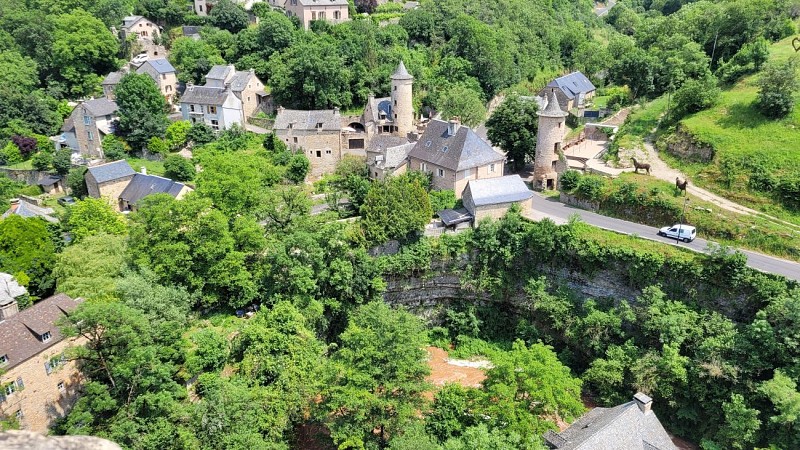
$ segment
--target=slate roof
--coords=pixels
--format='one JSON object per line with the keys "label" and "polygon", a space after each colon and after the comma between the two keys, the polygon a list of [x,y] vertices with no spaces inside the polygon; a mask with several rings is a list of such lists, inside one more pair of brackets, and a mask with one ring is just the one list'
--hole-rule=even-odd
{"label": "slate roof", "polygon": [[53,185],[62,180],[62,177],[53,175],[48,175],[37,182],[36,184],[40,186],[48,186]]}
{"label": "slate roof", "polygon": [[557,99],[555,92],[551,92],[546,106],[543,110],[538,110],[537,113],[538,116],[551,117],[564,117],[568,116],[568,113],[562,110]]}
{"label": "slate roof", "polygon": [[75,127],[73,118],[71,116],[66,118],[64,123],[61,128],[62,133],[63,132],[68,132],[74,130]]}
{"label": "slate roof", "polygon": [[138,15],[135,15],[131,16],[127,16],[123,18],[123,22],[122,27],[124,28],[128,28],[134,24],[139,20],[143,18],[143,16]]}
{"label": "slate roof", "polygon": [[52,208],[41,207],[21,200],[18,203],[12,204],[8,210],[4,212],[0,218],[4,219],[11,215],[17,215],[24,218],[39,217],[49,222],[54,223],[58,222],[57,218],[53,217],[54,211]]}
{"label": "slate roof", "polygon": [[676,450],[675,446],[659,421],[654,412],[650,411],[646,413],[642,412],[636,401],[632,401],[612,408],[595,408],[580,418],[567,429],[559,433],[549,431],[544,436],[546,443],[551,449],[568,450],[639,450],[643,449],[664,450]]}
{"label": "slate roof", "polygon": [[16,279],[11,274],[0,272],[0,305],[4,306],[12,302],[16,298],[27,293],[26,289],[17,283]]}
{"label": "slate roof", "polygon": [[170,179],[152,175],[148,175],[137,173],[121,193],[119,198],[131,204],[135,204],[140,200],[150,194],[165,193],[169,194],[175,198],[185,186],[184,184],[174,181]]}
{"label": "slate roof", "polygon": [[471,221],[474,217],[464,208],[460,208],[458,209],[447,209],[436,212],[436,213],[445,225],[448,226],[456,225],[460,223]]}
{"label": "slate roof", "polygon": [[394,80],[394,79],[401,80],[409,80],[414,78],[407,70],[402,60],[401,60],[397,67],[395,71],[390,78]]}
{"label": "slate roof", "polygon": [[293,130],[316,130],[317,123],[322,123],[322,131],[340,131],[342,127],[341,120],[341,116],[334,110],[297,110],[283,109],[278,111],[273,128],[277,130],[284,130],[288,129],[291,122]]}
{"label": "slate roof", "polygon": [[576,71],[558,78],[550,82],[547,87],[553,88],[553,87],[561,89],[564,94],[570,99],[572,99],[580,93],[584,93],[594,91],[596,88],[585,75],[578,71]]}
{"label": "slate roof", "polygon": [[133,175],[136,173],[125,160],[120,160],[109,163],[99,165],[88,168],[88,172],[92,174],[97,183],[102,183],[122,178]]}
{"label": "slate roof", "polygon": [[[378,135],[373,137],[367,149],[369,157],[368,164],[383,169],[393,169],[399,167],[407,158],[410,151],[416,143],[410,142],[406,138],[390,135]],[[375,158],[376,154],[380,154],[383,158],[380,162]]]}
{"label": "slate roof", "polygon": [[92,99],[84,102],[83,106],[95,117],[110,115],[114,114],[118,108],[116,102],[109,100],[105,98],[98,98],[96,99]]}
{"label": "slate roof", "polygon": [[186,25],[182,26],[182,34],[187,37],[192,37],[196,35],[200,36],[199,35],[201,27],[199,26],[184,26]]}
{"label": "slate roof", "polygon": [[150,59],[144,63],[137,70],[138,73],[141,73],[143,67],[147,64],[151,65],[159,74],[164,74],[176,72],[176,70],[170,63],[167,59],[163,58],[157,59]]}
{"label": "slate roof", "polygon": [[505,156],[492,149],[491,145],[482,139],[471,129],[461,125],[453,136],[448,135],[448,122],[433,119],[427,126],[425,131],[411,151],[409,156],[441,167],[456,171],[482,166],[495,162],[505,161]]}
{"label": "slate roof", "polygon": [[388,122],[393,122],[393,117],[392,108],[391,97],[384,97],[380,98],[373,98],[369,99],[369,103],[367,106],[370,110],[373,119],[377,121],[381,119],[380,113],[382,112],[385,116],[384,120]]}
{"label": "slate roof", "polygon": [[186,89],[181,99],[181,103],[189,103],[215,105],[222,105],[228,97],[229,93],[228,89],[222,88],[199,86],[195,86]]}
{"label": "slate roof", "polygon": [[206,76],[206,79],[225,80],[230,72],[235,69],[231,65],[214,65],[210,70]]}
{"label": "slate roof", "polygon": [[235,92],[240,92],[247,88],[247,85],[250,80],[250,77],[254,75],[254,73],[249,71],[236,71],[232,78],[230,79],[229,84],[230,89]]}
{"label": "slate roof", "polygon": [[[62,336],[58,328],[55,324],[57,320],[76,308],[83,300],[74,300],[65,294],[58,294],[35,303],[30,307],[5,320],[0,323],[0,355],[7,355],[9,361],[2,369],[7,370],[12,368],[58,343],[62,340]],[[46,342],[40,341],[40,335],[46,332],[51,332],[51,338]]]}
{"label": "slate roof", "polygon": [[117,85],[120,81],[124,73],[120,71],[113,71],[115,72],[110,72],[104,79],[101,84],[105,86],[106,85]]}
{"label": "slate roof", "polygon": [[469,181],[465,190],[469,190],[473,204],[476,206],[480,206],[523,201],[533,197],[533,192],[526,185],[519,175],[509,175],[507,176],[475,180]]}

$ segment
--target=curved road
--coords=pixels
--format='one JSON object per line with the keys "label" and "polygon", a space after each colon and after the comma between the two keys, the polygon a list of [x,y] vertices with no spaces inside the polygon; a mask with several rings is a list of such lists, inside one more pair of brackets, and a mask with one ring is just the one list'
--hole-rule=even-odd
{"label": "curved road", "polygon": [[[556,200],[543,197],[537,193],[533,199],[533,210],[530,218],[537,220],[547,217],[558,223],[566,223],[572,215],[578,215],[582,221],[597,227],[626,234],[635,235],[643,238],[683,247],[699,252],[707,253],[709,241],[698,238],[689,243],[676,243],[675,239],[657,236],[658,228],[609,217],[563,204]],[[764,272],[782,275],[789,279],[800,281],[800,263],[782,259],[751,251],[738,249],[747,256],[748,266]]]}

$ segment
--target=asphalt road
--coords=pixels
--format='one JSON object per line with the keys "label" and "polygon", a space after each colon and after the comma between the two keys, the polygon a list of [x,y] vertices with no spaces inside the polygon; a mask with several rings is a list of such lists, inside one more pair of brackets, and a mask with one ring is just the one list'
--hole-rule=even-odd
{"label": "asphalt road", "polygon": [[[689,243],[680,242],[676,243],[676,239],[671,239],[657,235],[657,228],[605,216],[563,204],[554,199],[547,199],[537,194],[534,198],[534,218],[549,217],[557,223],[565,223],[572,215],[577,215],[586,223],[605,229],[615,231],[686,248],[694,251],[706,253],[709,241],[699,238]],[[746,250],[738,249],[747,256],[748,265],[760,271],[782,275],[790,279],[800,281],[800,263],[786,260]],[[703,230],[698,230],[701,235]],[[664,224],[665,226],[674,224]]]}
{"label": "asphalt road", "polygon": [[611,8],[613,8],[617,1],[613,0],[608,0],[605,8],[596,8],[595,10],[595,14],[600,17],[601,17],[607,14]]}

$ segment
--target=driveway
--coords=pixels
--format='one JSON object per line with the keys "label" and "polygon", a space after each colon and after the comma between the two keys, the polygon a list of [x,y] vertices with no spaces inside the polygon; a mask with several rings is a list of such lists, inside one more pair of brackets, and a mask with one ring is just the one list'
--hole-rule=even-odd
{"label": "driveway", "polygon": [[601,17],[605,15],[609,12],[611,8],[613,8],[617,1],[613,0],[607,0],[606,5],[605,7],[599,8],[595,8],[594,10],[595,14],[599,17]]}
{"label": "driveway", "polygon": [[[534,198],[534,208],[529,218],[540,220],[547,217],[558,223],[566,223],[572,215],[578,215],[582,221],[597,227],[625,234],[636,235],[642,238],[648,239],[682,247],[698,252],[707,253],[709,241],[698,238],[689,243],[677,242],[673,239],[657,236],[658,228],[609,217],[566,205],[554,199],[549,199],[536,194]],[[764,272],[778,274],[793,280],[800,281],[800,263],[786,260],[747,250],[737,249],[747,256],[748,266]]]}

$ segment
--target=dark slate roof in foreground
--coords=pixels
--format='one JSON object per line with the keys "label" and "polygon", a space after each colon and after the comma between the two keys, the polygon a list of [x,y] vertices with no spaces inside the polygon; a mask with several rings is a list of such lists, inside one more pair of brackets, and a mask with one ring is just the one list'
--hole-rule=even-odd
{"label": "dark slate roof in foreground", "polygon": [[[58,294],[35,303],[30,307],[7,319],[0,322],[0,355],[7,355],[9,362],[2,368],[7,371],[61,341],[63,337],[55,324],[57,320],[76,308],[82,300],[74,300],[65,294]],[[47,342],[40,341],[40,335],[50,331],[51,337]]]}
{"label": "dark slate roof in foreground", "polygon": [[570,100],[580,93],[584,93],[594,91],[596,88],[586,76],[580,72],[576,71],[558,78],[550,82],[546,87],[556,87],[562,90],[562,91]]}
{"label": "dark slate roof in foreground", "polygon": [[471,129],[465,126],[460,126],[454,135],[450,136],[448,132],[448,122],[433,119],[428,125],[425,131],[408,156],[445,168],[456,171],[477,167],[505,160],[505,156],[495,151],[486,141],[482,139]]}
{"label": "dark slate roof in foreground", "polygon": [[181,103],[188,103],[215,105],[222,105],[228,97],[229,93],[228,89],[203,86],[193,86],[187,88],[181,98]]}
{"label": "dark slate roof in foreground", "polygon": [[633,401],[611,408],[596,408],[587,413],[565,430],[559,433],[549,431],[544,436],[546,443],[551,449],[566,450],[640,450],[644,449],[663,450],[677,450],[666,431],[660,423],[655,413],[651,411],[644,414],[635,401]]}
{"label": "dark slate roof in foreground", "polygon": [[101,84],[104,85],[117,85],[120,81],[124,74],[123,72],[119,71],[113,71],[115,72],[111,72],[106,76]]}
{"label": "dark slate roof in foreground", "polygon": [[148,64],[152,66],[159,74],[164,74],[176,72],[176,70],[167,59],[163,58],[156,59],[149,59],[137,70],[138,74],[142,72],[142,67]]}
{"label": "dark slate roof in foreground", "polygon": [[105,98],[98,98],[89,100],[83,103],[87,110],[92,113],[94,117],[98,117],[103,116],[110,115],[116,112],[118,107],[115,101],[109,100]]}
{"label": "dark slate roof in foreground", "polygon": [[447,209],[439,211],[436,213],[445,225],[448,226],[456,225],[460,223],[471,221],[473,217],[467,210],[463,208],[457,209]]}
{"label": "dark slate roof in foreground", "polygon": [[148,195],[160,193],[166,193],[176,198],[185,185],[170,179],[152,175],[148,175],[137,173],[118,197],[130,204],[135,204],[140,200]]}
{"label": "dark slate roof in foreground", "polygon": [[54,223],[58,222],[58,219],[53,216],[54,210],[51,208],[37,206],[22,200],[15,204],[12,204],[10,207],[0,218],[6,218],[11,215],[17,215],[26,218],[39,217],[49,222]]}
{"label": "dark slate roof in foreground", "polygon": [[341,120],[341,116],[334,110],[300,110],[280,109],[277,114],[274,125],[274,129],[279,130],[289,129],[289,124],[292,124],[292,129],[297,130],[316,130],[317,124],[322,122],[322,131],[340,131],[342,127]]}
{"label": "dark slate roof in foreground", "polygon": [[501,177],[475,180],[469,181],[466,189],[470,191],[472,200],[475,206],[479,206],[523,201],[533,197],[533,192],[526,185],[519,175],[509,175]]}
{"label": "dark slate roof in foreground", "polygon": [[88,172],[92,174],[97,183],[102,183],[126,177],[135,174],[135,172],[128,163],[126,160],[120,160],[109,163],[99,165],[88,168]]}

